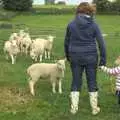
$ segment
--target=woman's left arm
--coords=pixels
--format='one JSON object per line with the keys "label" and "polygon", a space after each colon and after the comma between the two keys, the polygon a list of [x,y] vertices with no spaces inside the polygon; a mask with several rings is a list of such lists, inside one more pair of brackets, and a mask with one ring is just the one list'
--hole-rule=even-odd
{"label": "woman's left arm", "polygon": [[64,49],[65,55],[68,61],[69,61],[69,57],[68,50],[70,38],[70,33],[69,26],[67,26],[65,38],[64,43]]}

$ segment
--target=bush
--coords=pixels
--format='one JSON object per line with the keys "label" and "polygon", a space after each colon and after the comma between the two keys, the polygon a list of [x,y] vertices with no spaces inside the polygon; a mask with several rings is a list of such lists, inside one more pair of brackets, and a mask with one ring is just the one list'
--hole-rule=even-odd
{"label": "bush", "polygon": [[61,6],[57,5],[48,6],[50,5],[46,6],[48,5],[44,6],[36,7],[33,8],[33,15],[34,13],[37,14],[74,14],[75,12],[75,6],[69,6],[59,5]]}
{"label": "bush", "polygon": [[14,26],[10,23],[0,23],[0,29],[12,29],[13,27]]}
{"label": "bush", "polygon": [[110,13],[108,14],[120,14],[120,0],[116,0],[115,2],[110,2],[107,0],[96,0],[95,2],[97,5],[97,9],[98,13],[102,13],[106,14]]}
{"label": "bush", "polygon": [[0,20],[7,20],[7,21],[16,16],[17,14],[17,12],[7,11],[6,11],[2,9],[0,9]]}
{"label": "bush", "polygon": [[27,11],[31,9],[33,0],[2,0],[3,2],[4,8],[8,10],[21,11]]}

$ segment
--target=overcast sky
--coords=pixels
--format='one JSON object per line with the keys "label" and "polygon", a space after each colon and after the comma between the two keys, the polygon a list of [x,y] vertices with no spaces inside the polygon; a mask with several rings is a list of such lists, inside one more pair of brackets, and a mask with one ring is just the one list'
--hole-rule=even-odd
{"label": "overcast sky", "polygon": [[[79,2],[80,1],[84,1],[91,2],[92,0],[68,0],[69,2],[69,4],[78,4]],[[35,3],[44,4],[44,0],[33,0],[34,2]]]}

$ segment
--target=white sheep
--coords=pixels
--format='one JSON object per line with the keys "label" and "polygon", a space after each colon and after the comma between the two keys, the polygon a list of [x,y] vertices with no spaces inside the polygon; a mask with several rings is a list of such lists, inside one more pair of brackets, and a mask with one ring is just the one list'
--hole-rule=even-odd
{"label": "white sheep", "polygon": [[30,56],[33,60],[37,61],[37,60],[39,56],[39,60],[41,63],[43,56],[45,47],[44,46],[44,41],[40,41],[39,39],[34,39],[36,40],[32,40],[31,48],[30,52]]}
{"label": "white sheep", "polygon": [[[35,40],[39,41],[40,44],[45,44],[44,45],[45,49],[44,54],[45,52],[45,59],[48,59],[46,58],[50,59],[51,54],[53,46],[53,42],[55,37],[50,35],[46,38],[48,39],[38,38]],[[40,42],[41,42],[42,43],[40,43]]]}
{"label": "white sheep", "polygon": [[18,37],[18,33],[12,33],[9,38],[9,40],[14,40]]}
{"label": "white sheep", "polygon": [[20,46],[21,52],[26,53],[26,55],[27,55],[30,47],[32,43],[31,37],[30,37],[29,33],[25,33],[24,36],[21,37],[20,35]]}
{"label": "white sheep", "polygon": [[53,46],[53,42],[55,37],[50,35],[49,35],[47,40],[43,41],[45,42],[45,59],[48,59],[46,58],[50,59],[51,54]]}
{"label": "white sheep", "polygon": [[30,91],[33,96],[35,95],[34,88],[35,83],[41,78],[49,78],[52,84],[52,92],[55,93],[56,93],[56,85],[58,82],[58,88],[60,95],[62,92],[62,82],[61,84],[63,77],[64,79],[65,64],[65,60],[59,60],[55,63],[38,63],[34,64],[29,67],[28,66],[27,73],[29,76],[29,85]]}
{"label": "white sheep", "polygon": [[17,54],[20,52],[16,42],[16,40],[9,40],[11,41],[6,41],[4,45],[4,52],[7,53],[6,57],[8,60],[8,54],[11,58],[12,62],[13,65],[15,63]]}

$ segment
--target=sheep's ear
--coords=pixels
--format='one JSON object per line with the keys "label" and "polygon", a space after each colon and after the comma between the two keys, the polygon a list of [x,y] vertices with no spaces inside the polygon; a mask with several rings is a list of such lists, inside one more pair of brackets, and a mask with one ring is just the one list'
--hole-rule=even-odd
{"label": "sheep's ear", "polygon": [[67,60],[66,56],[64,59],[65,63]]}
{"label": "sheep's ear", "polygon": [[118,59],[120,59],[120,56],[118,56]]}

